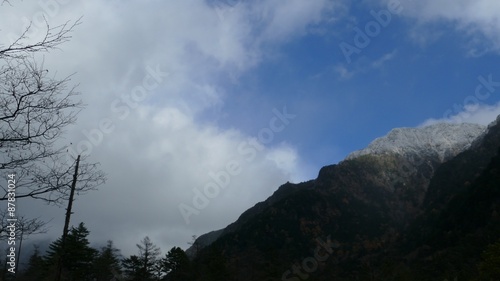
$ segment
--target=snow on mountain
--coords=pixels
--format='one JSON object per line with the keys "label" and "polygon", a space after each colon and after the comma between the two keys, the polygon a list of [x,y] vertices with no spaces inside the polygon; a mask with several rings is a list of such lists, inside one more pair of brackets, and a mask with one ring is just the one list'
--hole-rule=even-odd
{"label": "snow on mountain", "polygon": [[364,155],[398,154],[411,157],[415,155],[436,158],[437,161],[443,162],[465,150],[479,137],[484,134],[486,130],[486,126],[464,123],[460,124],[440,123],[424,127],[414,128],[397,128],[392,130],[385,136],[376,139],[372,142],[364,149],[352,152],[345,158],[348,160]]}

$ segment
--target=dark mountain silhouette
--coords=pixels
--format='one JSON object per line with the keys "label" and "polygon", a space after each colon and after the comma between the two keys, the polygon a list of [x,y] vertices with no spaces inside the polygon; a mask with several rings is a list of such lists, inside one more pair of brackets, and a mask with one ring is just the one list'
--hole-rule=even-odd
{"label": "dark mountain silhouette", "polygon": [[225,228],[199,237],[199,252],[193,255],[195,280],[429,280],[471,280],[480,276],[479,267],[483,251],[500,238],[500,117],[487,128],[468,124],[454,125],[442,124],[416,129],[403,128],[391,131],[386,137],[375,140],[367,149],[353,153],[339,164],[323,167],[315,180],[297,184],[285,183],[272,196],[243,213],[238,220]]}

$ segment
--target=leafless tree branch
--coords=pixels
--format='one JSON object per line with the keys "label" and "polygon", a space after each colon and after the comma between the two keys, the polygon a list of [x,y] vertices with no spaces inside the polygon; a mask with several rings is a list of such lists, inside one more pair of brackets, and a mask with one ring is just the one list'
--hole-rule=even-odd
{"label": "leafless tree branch", "polygon": [[[48,230],[47,226],[48,222],[44,222],[38,218],[27,219],[23,217],[19,217],[15,223],[15,229],[16,237],[21,237],[19,236],[27,237],[31,235],[38,234],[46,233]],[[7,240],[10,236],[10,231],[6,228],[11,224],[7,220],[9,217],[7,212],[1,209],[0,214],[0,240]]]}
{"label": "leafless tree branch", "polygon": [[[42,62],[38,62],[35,54],[52,50],[71,39],[71,33],[76,26],[80,24],[80,19],[72,23],[70,22],[51,28],[45,20],[46,28],[41,39],[30,43],[29,32],[32,26],[28,26],[20,36],[6,47],[0,44],[0,174],[16,174],[16,199],[28,198],[39,199],[57,205],[68,199],[72,173],[75,163],[66,155],[67,147],[57,147],[56,141],[60,140],[66,127],[74,123],[79,112],[84,106],[80,100],[76,99],[79,94],[74,86],[70,86],[71,76],[60,79],[49,75]],[[106,179],[98,164],[90,164],[82,161],[76,189],[77,193],[89,191],[104,183]],[[7,180],[0,180],[0,201],[8,200]]]}
{"label": "leafless tree branch", "polygon": [[39,52],[45,52],[53,49],[57,49],[59,45],[63,44],[71,39],[71,33],[75,27],[82,23],[81,22],[81,18],[72,23],[69,21],[63,24],[51,28],[46,20],[45,21],[46,28],[42,38],[32,43],[28,43],[29,38],[28,36],[29,32],[32,28],[32,22],[28,25],[20,36],[6,47],[0,45],[0,59],[12,58],[17,59],[24,59],[31,54]]}

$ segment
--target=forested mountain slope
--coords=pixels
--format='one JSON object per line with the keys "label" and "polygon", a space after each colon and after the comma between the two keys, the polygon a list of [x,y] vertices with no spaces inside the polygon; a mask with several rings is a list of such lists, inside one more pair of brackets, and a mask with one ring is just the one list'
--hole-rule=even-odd
{"label": "forested mountain slope", "polygon": [[500,126],[497,121],[486,129],[480,126],[465,124],[456,125],[442,124],[416,129],[395,129],[385,137],[376,140],[366,149],[352,154],[339,164],[323,167],[315,180],[297,184],[285,183],[272,196],[242,214],[236,222],[216,233],[218,238],[210,237],[214,242],[201,250],[194,260],[196,280],[208,280],[208,275],[226,280],[442,280],[471,280],[479,275],[481,264],[481,253],[491,244],[495,243],[500,236]]}

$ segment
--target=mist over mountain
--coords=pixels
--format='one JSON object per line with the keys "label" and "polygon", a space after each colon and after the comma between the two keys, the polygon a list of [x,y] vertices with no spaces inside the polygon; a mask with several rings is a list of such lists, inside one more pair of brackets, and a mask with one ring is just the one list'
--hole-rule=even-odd
{"label": "mist over mountain", "polygon": [[223,229],[200,236],[196,242],[196,251],[193,246],[187,250],[201,274],[212,271],[207,264],[216,254],[220,276],[227,280],[366,280],[452,280],[468,280],[484,275],[481,253],[500,238],[500,131],[499,118],[488,127],[471,124],[437,124],[425,127],[394,129],[385,136],[374,140],[367,148],[351,153],[343,162],[321,168],[316,179],[296,184],[287,183],[279,187],[272,196],[244,212],[238,220]]}

